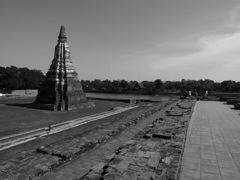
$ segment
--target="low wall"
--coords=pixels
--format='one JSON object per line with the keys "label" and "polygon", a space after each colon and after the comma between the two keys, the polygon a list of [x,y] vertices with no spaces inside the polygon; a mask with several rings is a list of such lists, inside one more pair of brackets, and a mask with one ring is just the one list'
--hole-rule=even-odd
{"label": "low wall", "polygon": [[38,90],[34,89],[28,89],[26,90],[4,90],[0,91],[0,93],[5,94],[20,95],[31,95],[36,96],[38,94]]}
{"label": "low wall", "polygon": [[219,92],[215,92],[217,93],[213,93],[208,96],[224,97],[240,97],[240,93],[229,93]]}

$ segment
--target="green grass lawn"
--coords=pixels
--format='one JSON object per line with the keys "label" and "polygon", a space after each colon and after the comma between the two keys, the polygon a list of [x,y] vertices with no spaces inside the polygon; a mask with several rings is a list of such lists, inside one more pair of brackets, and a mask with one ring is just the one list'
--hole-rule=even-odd
{"label": "green grass lawn", "polygon": [[93,107],[68,111],[50,111],[34,109],[16,106],[17,105],[4,105],[7,104],[19,104],[32,103],[35,99],[35,97],[29,96],[11,96],[7,97],[3,96],[4,97],[0,97],[0,137],[21,132],[38,128],[66,121],[102,112],[107,111],[111,108],[119,106],[123,107],[129,105],[129,104],[123,102],[92,100],[97,106]]}

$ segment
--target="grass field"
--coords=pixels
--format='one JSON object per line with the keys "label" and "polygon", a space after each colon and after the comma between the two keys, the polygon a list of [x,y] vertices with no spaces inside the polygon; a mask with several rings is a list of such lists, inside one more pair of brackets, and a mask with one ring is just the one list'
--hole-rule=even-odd
{"label": "grass field", "polygon": [[20,104],[30,103],[34,101],[36,97],[28,96],[11,96],[7,97],[3,96],[4,97],[0,97],[0,137],[21,132],[37,128],[44,127],[57,123],[63,122],[69,120],[78,118],[98,113],[105,111],[107,111],[111,108],[121,106],[121,107],[129,105],[129,104],[123,102],[107,101],[92,100],[97,106],[93,107],[68,111],[50,111],[35,109],[28,108],[17,106]]}

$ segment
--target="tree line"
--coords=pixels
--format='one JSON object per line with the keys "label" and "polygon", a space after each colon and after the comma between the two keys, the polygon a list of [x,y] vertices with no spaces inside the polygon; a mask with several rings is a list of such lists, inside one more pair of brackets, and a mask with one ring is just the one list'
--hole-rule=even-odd
{"label": "tree line", "polygon": [[[203,94],[207,89],[210,93],[213,92],[219,92],[240,93],[240,83],[232,80],[225,80],[221,82],[215,82],[209,79],[192,80],[188,79],[183,79],[180,81],[162,81],[161,79],[157,79],[154,81],[141,81],[143,82],[120,80],[114,80],[112,81],[108,80],[104,80],[96,79],[92,81],[88,80],[81,80],[82,87],[85,92],[96,92],[119,93],[130,93],[128,92],[137,93],[153,94],[160,93],[183,93],[187,91],[192,91],[197,90],[198,94]],[[19,89],[39,89],[45,77],[41,70],[31,69],[26,68],[28,67],[19,68],[14,66],[6,67],[0,67],[0,89],[14,90]]]}
{"label": "tree line", "polygon": [[141,81],[143,82],[120,80],[115,80],[111,81],[109,80],[105,80],[101,81],[100,79],[96,79],[92,81],[88,80],[82,80],[81,82],[84,92],[107,92],[114,93],[135,92],[139,92],[148,94],[165,93],[183,93],[187,91],[196,91],[200,94],[204,94],[206,90],[211,93],[212,92],[217,92],[240,93],[240,83],[232,80],[225,80],[221,82],[215,82],[209,79],[192,80],[188,79],[183,79],[180,81],[167,81],[163,82],[162,80],[158,79],[154,81]]}
{"label": "tree line", "polygon": [[6,67],[7,68],[3,67],[0,66],[0,89],[4,90],[4,89],[8,90],[27,89],[38,89],[45,78],[45,77],[41,70],[31,69],[26,68],[28,67],[19,68],[14,66]]}

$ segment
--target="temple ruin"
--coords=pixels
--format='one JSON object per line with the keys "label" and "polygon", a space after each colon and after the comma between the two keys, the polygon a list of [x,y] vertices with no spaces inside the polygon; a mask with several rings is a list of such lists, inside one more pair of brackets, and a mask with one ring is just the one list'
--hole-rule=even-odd
{"label": "temple ruin", "polygon": [[85,107],[93,105],[88,102],[82,88],[82,86],[79,80],[76,72],[72,63],[70,55],[70,48],[67,42],[67,38],[65,28],[64,26],[61,26],[60,31],[58,38],[58,42],[55,48],[54,57],[51,64],[49,69],[46,75],[46,78],[41,87],[38,94],[34,104],[44,109],[55,110],[59,111],[70,110]]}

